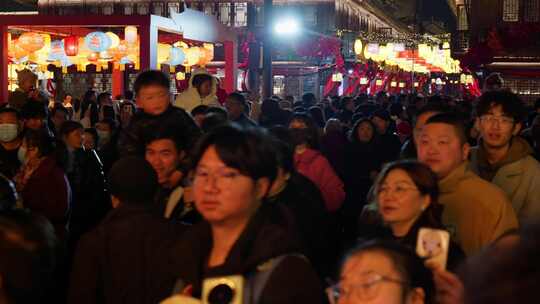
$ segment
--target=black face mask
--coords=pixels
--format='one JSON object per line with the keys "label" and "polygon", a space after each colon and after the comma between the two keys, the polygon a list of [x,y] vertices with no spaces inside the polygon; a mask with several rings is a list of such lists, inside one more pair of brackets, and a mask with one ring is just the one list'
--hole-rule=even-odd
{"label": "black face mask", "polygon": [[304,144],[308,143],[311,137],[307,128],[292,128],[289,130],[291,136],[292,144],[295,146]]}

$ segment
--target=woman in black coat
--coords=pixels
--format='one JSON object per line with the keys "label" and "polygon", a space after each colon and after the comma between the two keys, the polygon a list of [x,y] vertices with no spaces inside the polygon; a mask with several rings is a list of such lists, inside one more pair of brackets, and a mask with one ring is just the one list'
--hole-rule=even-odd
{"label": "woman in black coat", "polygon": [[[204,295],[203,282],[211,278],[239,275],[244,278],[244,287],[262,285],[251,289],[245,288],[244,303],[323,303],[324,293],[318,277],[306,258],[300,255],[302,251],[294,230],[290,213],[283,207],[275,204],[263,203],[271,184],[277,173],[277,163],[271,139],[255,130],[243,130],[230,126],[223,126],[215,129],[204,137],[198,148],[193,160],[195,165],[193,188],[196,209],[203,215],[204,221],[192,227],[178,244],[173,253],[173,265],[172,269],[189,288],[193,297],[200,298]],[[265,272],[268,276],[264,283],[256,282]]]}
{"label": "woman in black coat", "polygon": [[344,206],[342,210],[342,221],[344,228],[344,239],[346,243],[351,242],[355,235],[358,216],[366,204],[368,192],[372,185],[375,177],[380,169],[381,161],[376,147],[376,129],[372,122],[368,119],[360,119],[355,124],[349,135],[349,141],[345,150],[345,176],[344,180],[345,184],[346,198]]}

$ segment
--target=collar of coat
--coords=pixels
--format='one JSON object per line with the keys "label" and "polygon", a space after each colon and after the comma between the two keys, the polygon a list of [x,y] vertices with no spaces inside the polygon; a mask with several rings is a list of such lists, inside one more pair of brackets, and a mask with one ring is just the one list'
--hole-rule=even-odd
{"label": "collar of coat", "polygon": [[459,185],[461,181],[471,177],[471,175],[475,175],[469,169],[469,162],[465,161],[459,166],[452,171],[451,171],[449,175],[439,181],[439,190],[441,194],[455,191]]}

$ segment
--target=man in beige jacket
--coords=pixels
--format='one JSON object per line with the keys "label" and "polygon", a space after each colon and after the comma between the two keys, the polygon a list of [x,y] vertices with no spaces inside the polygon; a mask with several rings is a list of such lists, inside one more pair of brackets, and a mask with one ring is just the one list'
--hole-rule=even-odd
{"label": "man in beige jacket", "polygon": [[418,159],[429,166],[438,175],[440,195],[439,201],[444,207],[442,218],[443,223],[453,235],[455,241],[460,245],[468,256],[476,253],[485,246],[494,241],[505,232],[518,226],[515,213],[509,201],[501,189],[483,180],[469,170],[467,160],[470,148],[467,142],[464,124],[458,116],[449,113],[435,115],[428,120],[422,131],[417,144]]}
{"label": "man in beige jacket", "polygon": [[525,140],[518,136],[526,113],[525,108],[518,96],[509,91],[495,91],[485,93],[480,97],[476,109],[478,116],[476,124],[482,138],[477,147],[471,149],[470,168],[484,180],[491,182],[502,189],[510,198],[516,214],[521,222],[540,219],[540,163],[531,156],[533,150]]}

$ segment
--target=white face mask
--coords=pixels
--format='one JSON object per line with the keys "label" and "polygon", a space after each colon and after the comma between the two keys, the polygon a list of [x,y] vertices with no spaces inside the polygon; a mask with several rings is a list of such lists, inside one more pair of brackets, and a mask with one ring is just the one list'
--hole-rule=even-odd
{"label": "white face mask", "polygon": [[27,149],[25,147],[21,146],[20,146],[17,154],[18,158],[21,163],[21,164],[25,164],[27,159],[26,158]]}
{"label": "white face mask", "polygon": [[3,123],[5,124],[0,124],[0,141],[5,142],[10,142],[14,140],[17,137],[18,133],[18,125],[16,124],[11,124]]}

